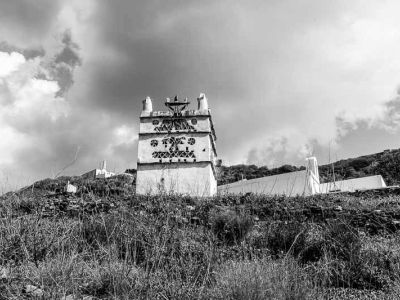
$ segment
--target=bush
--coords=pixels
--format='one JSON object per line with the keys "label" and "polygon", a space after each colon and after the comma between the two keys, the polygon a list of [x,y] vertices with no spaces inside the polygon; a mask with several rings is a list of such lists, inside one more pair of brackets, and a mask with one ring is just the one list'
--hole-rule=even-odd
{"label": "bush", "polygon": [[308,224],[306,234],[305,232],[304,249],[300,250],[299,257],[302,264],[306,264],[316,262],[322,258],[323,252],[323,246],[325,241],[324,232],[324,227],[314,223],[310,223],[312,224]]}
{"label": "bush", "polygon": [[392,238],[376,237],[371,237],[365,236],[363,239],[361,252],[360,254],[363,268],[361,269],[362,273],[363,284],[371,288],[378,289],[388,288],[396,282],[400,283],[400,244],[399,235]]}
{"label": "bush", "polygon": [[225,210],[221,212],[215,212],[215,211],[211,213],[211,219],[212,229],[214,233],[220,240],[229,245],[240,243],[251,229],[253,225],[252,218],[248,215],[244,213],[240,214],[234,211],[230,210]]}
{"label": "bush", "polygon": [[268,249],[270,250],[272,255],[277,256],[284,254],[286,254],[289,250],[294,256],[298,256],[301,251],[305,248],[305,229],[304,225],[298,222],[275,222],[270,224],[266,233],[267,245]]}
{"label": "bush", "polygon": [[[358,231],[353,228],[348,224],[341,222],[335,222],[328,225],[325,230],[323,241],[321,247],[320,260],[314,264],[315,278],[319,285],[330,287],[341,287],[363,289],[383,289],[394,280],[399,271],[399,258],[388,249],[362,249],[362,240]],[[374,243],[375,247],[380,244]]]}
{"label": "bush", "polygon": [[339,259],[350,262],[355,262],[360,255],[361,245],[361,240],[358,231],[349,224],[342,221],[332,222],[333,223],[328,224],[326,232],[324,236],[324,243],[325,251],[329,252],[334,258]]}

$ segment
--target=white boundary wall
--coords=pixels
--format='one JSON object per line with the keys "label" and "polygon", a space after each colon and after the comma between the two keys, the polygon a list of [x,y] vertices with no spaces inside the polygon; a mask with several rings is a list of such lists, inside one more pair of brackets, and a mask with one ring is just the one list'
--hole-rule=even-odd
{"label": "white boundary wall", "polygon": [[270,176],[248,180],[244,180],[224,185],[218,187],[218,193],[222,194],[227,193],[232,193],[236,194],[241,193],[249,193],[273,195],[281,195],[290,196],[303,195],[307,196],[319,193],[319,187],[320,185],[319,180],[318,165],[315,157],[306,158],[307,164],[306,170],[293,172]]}
{"label": "white boundary wall", "polygon": [[307,164],[306,170],[248,180],[244,180],[224,185],[218,186],[218,194],[230,193],[237,194],[252,192],[256,194],[277,195],[294,196],[299,195],[308,196],[321,193],[324,194],[332,192],[354,192],[358,190],[363,190],[385,188],[386,185],[381,175],[370,176],[365,177],[326,183],[320,183],[319,178],[318,165],[315,157],[306,158]]}
{"label": "white boundary wall", "polygon": [[320,193],[325,194],[331,192],[354,192],[357,190],[363,190],[374,189],[385,188],[386,185],[381,175],[373,175],[375,176],[370,176],[345,180],[336,181],[334,182],[324,183],[320,184]]}
{"label": "white boundary wall", "polygon": [[307,174],[307,170],[294,172],[247,180],[243,180],[229,184],[218,186],[218,193],[222,194],[227,193],[237,194],[244,193],[249,193],[275,195],[284,195],[288,196],[305,195],[308,189],[306,180]]}

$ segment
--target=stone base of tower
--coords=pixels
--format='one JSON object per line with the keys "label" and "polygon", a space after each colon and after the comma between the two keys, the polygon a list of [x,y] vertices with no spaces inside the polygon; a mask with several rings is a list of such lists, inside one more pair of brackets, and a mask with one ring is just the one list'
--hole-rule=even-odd
{"label": "stone base of tower", "polygon": [[138,164],[137,168],[136,193],[142,195],[153,195],[166,193],[179,194],[202,197],[214,196],[217,192],[217,183],[211,163],[207,162],[199,162],[195,163],[183,163],[161,164]]}

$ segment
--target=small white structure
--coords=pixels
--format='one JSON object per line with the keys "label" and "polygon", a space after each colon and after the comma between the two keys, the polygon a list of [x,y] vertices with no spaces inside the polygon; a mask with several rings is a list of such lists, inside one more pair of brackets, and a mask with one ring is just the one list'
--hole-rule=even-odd
{"label": "small white structure", "polygon": [[224,185],[218,186],[218,193],[222,194],[227,193],[234,193],[234,194],[251,192],[256,194],[279,195],[291,196],[302,195],[308,196],[319,193],[319,177],[317,161],[315,157],[307,158],[307,166],[306,170],[293,172],[270,176],[248,180],[244,180]]}
{"label": "small white structure", "polygon": [[185,99],[180,101],[177,96],[173,99],[167,98],[165,104],[171,111],[153,111],[152,101],[148,96],[143,102],[143,108],[140,119],[137,166],[136,193],[142,194],[174,193],[195,196],[211,196],[217,193],[216,168],[216,137],[207,99],[203,93],[197,98],[198,104],[197,110],[188,109],[189,102]]}
{"label": "small white structure", "polygon": [[69,183],[71,182],[68,181],[64,189],[65,192],[67,193],[71,193],[73,194],[77,192],[77,187]]}
{"label": "small white structure", "polygon": [[101,169],[95,169],[88,172],[80,176],[83,178],[90,179],[102,178],[106,178],[111,177],[115,175],[115,173],[107,171],[106,168],[106,162],[105,159],[102,163]]}
{"label": "small white structure", "polygon": [[375,176],[370,176],[359,178],[350,179],[320,184],[320,193],[325,193],[323,194],[334,192],[353,192],[361,190],[378,189],[387,187],[385,182],[381,175],[373,175]]}

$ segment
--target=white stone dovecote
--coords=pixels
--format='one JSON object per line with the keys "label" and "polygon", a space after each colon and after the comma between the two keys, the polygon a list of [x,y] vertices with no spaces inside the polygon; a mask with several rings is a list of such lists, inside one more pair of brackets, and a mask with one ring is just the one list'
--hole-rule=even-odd
{"label": "white stone dovecote", "polygon": [[198,110],[187,109],[190,102],[186,99],[180,100],[176,97],[172,99],[167,98],[165,104],[170,111],[153,111],[151,99],[147,97],[143,102],[143,109],[140,119],[138,150],[136,190],[137,194],[151,194],[168,193],[185,194],[193,196],[211,196],[216,194],[217,188],[216,172],[215,167],[217,154],[216,149],[216,137],[206,96],[202,93],[198,99]]}

